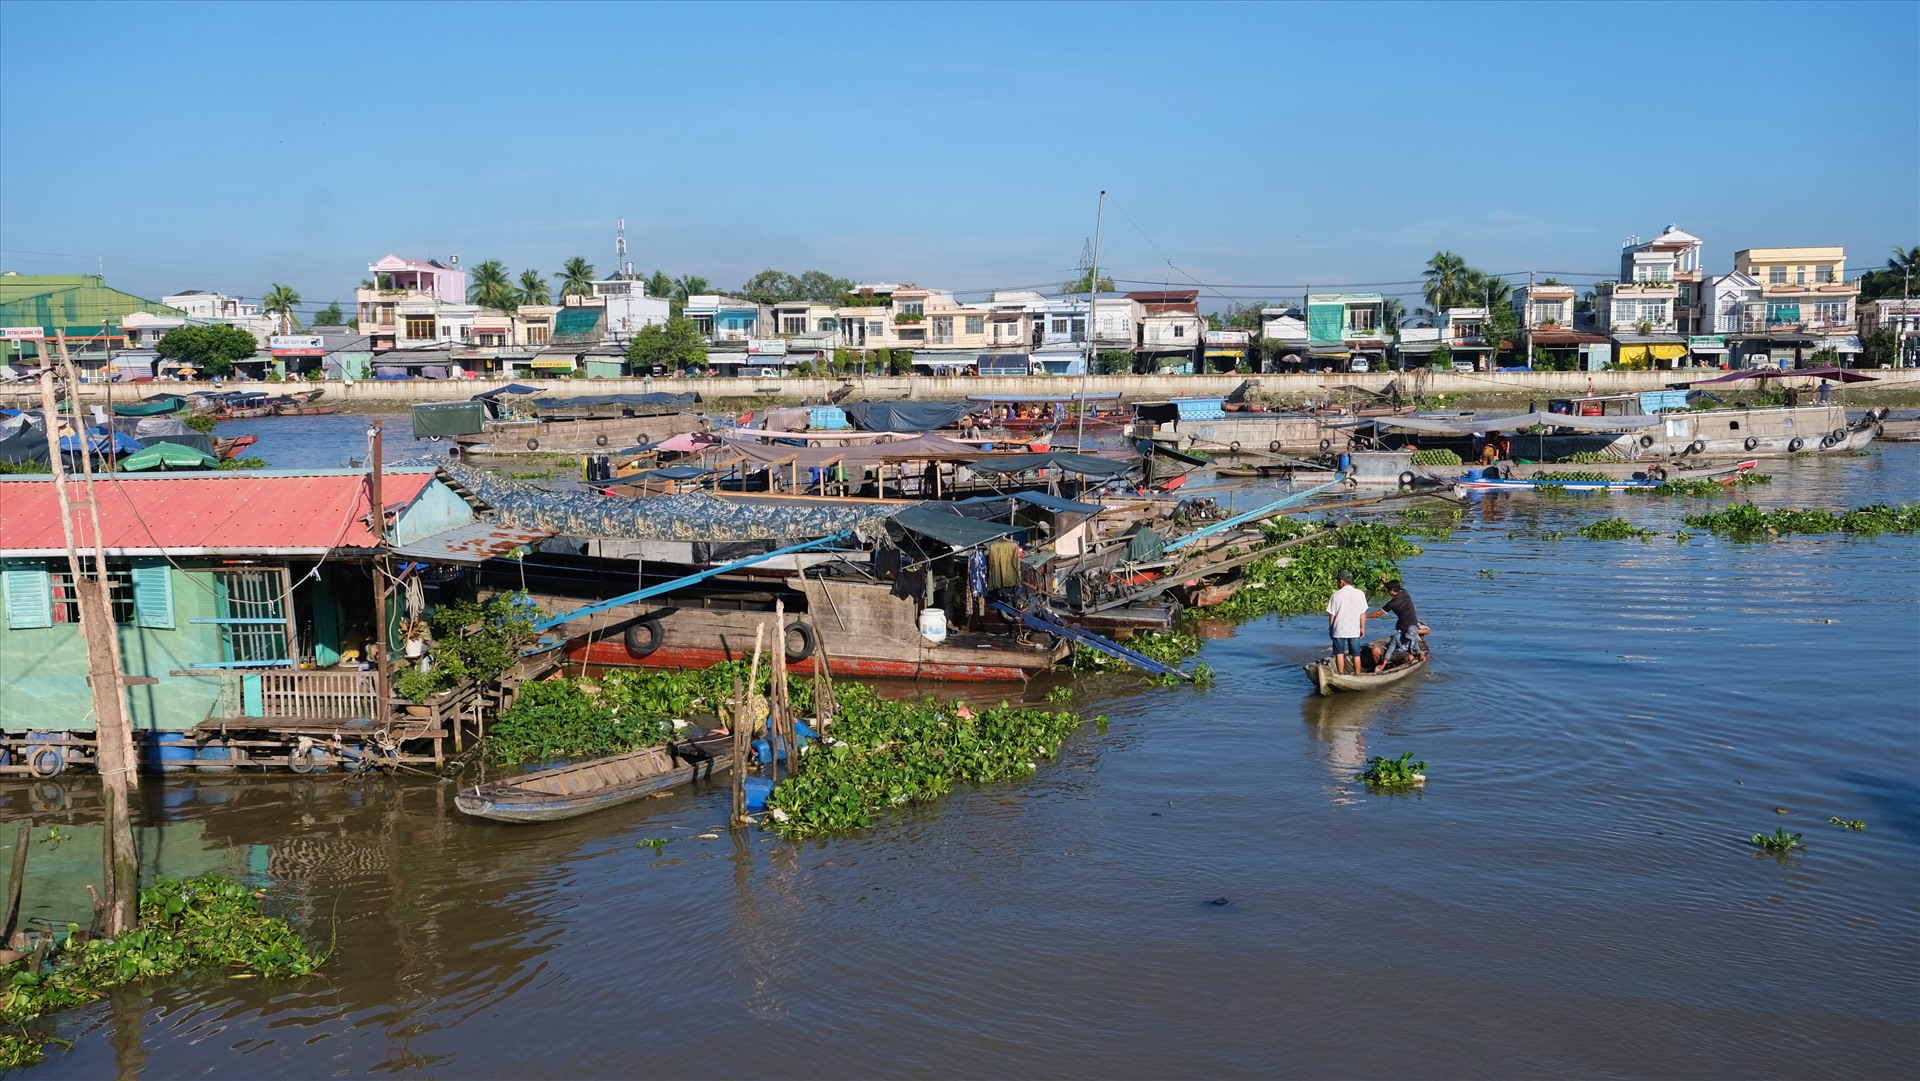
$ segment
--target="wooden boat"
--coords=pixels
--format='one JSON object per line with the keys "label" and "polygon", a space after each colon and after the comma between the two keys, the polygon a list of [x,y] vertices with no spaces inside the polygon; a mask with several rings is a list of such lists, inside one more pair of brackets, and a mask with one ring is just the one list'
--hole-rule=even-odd
{"label": "wooden boat", "polygon": [[1615,477],[1603,480],[1554,480],[1546,477],[1550,470],[1537,470],[1532,478],[1508,478],[1492,479],[1470,475],[1450,481],[1455,491],[1537,490],[1547,488],[1572,492],[1623,491],[1654,488],[1668,480],[1690,479],[1716,481],[1727,485],[1757,466],[1757,460],[1747,460],[1723,469],[1679,475],[1670,473],[1663,479],[1648,478],[1644,473],[1631,477]]}
{"label": "wooden boat", "polygon": [[307,403],[292,403],[280,405],[275,408],[275,414],[281,416],[298,416],[331,415],[339,412],[341,408],[341,403],[332,403],[316,404],[308,401]]}
{"label": "wooden boat", "polygon": [[258,436],[254,434],[246,434],[236,437],[213,437],[212,442],[216,456],[221,460],[230,460],[236,457],[239,453],[257,442]]}
{"label": "wooden boat", "polygon": [[[1426,669],[1430,653],[1423,652],[1418,658],[1409,658],[1403,653],[1385,671],[1364,671],[1358,674],[1341,673],[1334,670],[1331,656],[1304,666],[1304,670],[1314,682],[1320,695],[1330,695],[1336,690],[1354,692],[1370,691],[1394,684]],[[1384,650],[1392,645],[1392,635],[1367,644],[1363,649],[1370,651],[1377,646]]]}
{"label": "wooden boat", "polygon": [[[732,736],[711,731],[686,742],[677,742],[547,770],[541,770],[468,788],[456,795],[456,807],[468,815],[503,822],[542,822],[569,818],[640,799],[665,788],[724,770],[732,766]],[[688,753],[689,744],[705,754]]]}

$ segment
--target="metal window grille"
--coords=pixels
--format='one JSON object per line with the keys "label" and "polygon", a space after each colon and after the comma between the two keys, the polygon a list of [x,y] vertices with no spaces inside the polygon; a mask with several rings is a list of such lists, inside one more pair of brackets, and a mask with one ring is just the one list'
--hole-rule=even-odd
{"label": "metal window grille", "polygon": [[242,665],[287,664],[290,658],[281,575],[275,571],[216,571],[220,614],[221,654],[223,662]]}

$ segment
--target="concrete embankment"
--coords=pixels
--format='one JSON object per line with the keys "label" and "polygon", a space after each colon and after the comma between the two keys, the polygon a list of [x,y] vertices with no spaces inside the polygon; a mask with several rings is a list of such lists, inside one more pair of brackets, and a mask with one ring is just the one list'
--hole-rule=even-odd
{"label": "concrete embankment", "polygon": [[[557,396],[697,390],[709,402],[819,401],[851,384],[851,400],[953,400],[972,395],[1016,395],[1118,392],[1127,401],[1228,394],[1248,380],[1255,398],[1289,403],[1326,397],[1329,388],[1355,387],[1379,392],[1397,381],[1402,394],[1463,399],[1542,398],[1655,390],[1691,379],[1710,379],[1721,373],[1706,369],[1695,371],[1638,372],[1410,373],[1396,372],[1185,376],[1163,375],[1092,376],[1083,381],[1076,377],[938,377],[928,376],[820,378],[580,379],[524,380]],[[325,388],[325,399],[368,410],[402,407],[418,402],[460,400],[515,380],[469,379],[456,381],[408,380],[299,384],[299,389]],[[1861,404],[1920,400],[1920,369],[1872,369],[1873,383],[1847,386],[1846,401]],[[272,392],[297,389],[293,384],[146,383],[112,385],[112,396],[120,401],[161,392],[185,393],[242,388]],[[90,403],[107,398],[107,384],[85,385],[82,398]],[[1729,384],[1723,393],[1741,393],[1752,384]]]}

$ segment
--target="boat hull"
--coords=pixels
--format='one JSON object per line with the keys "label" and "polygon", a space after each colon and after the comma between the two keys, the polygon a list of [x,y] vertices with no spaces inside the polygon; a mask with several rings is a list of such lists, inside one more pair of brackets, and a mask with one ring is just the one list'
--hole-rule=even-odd
{"label": "boat hull", "polygon": [[463,454],[505,456],[539,453],[581,454],[607,453],[629,447],[660,441],[675,435],[708,429],[707,418],[690,414],[669,414],[649,416],[513,421],[489,421],[481,433],[454,437]]}
{"label": "boat hull", "polygon": [[[1426,670],[1431,653],[1423,653],[1420,658],[1383,672],[1351,674],[1334,671],[1330,657],[1303,666],[1304,670],[1313,682],[1318,693],[1323,696],[1338,692],[1366,692],[1397,684]],[[1384,645],[1390,642],[1391,638],[1383,638],[1367,645]]]}
{"label": "boat hull", "polygon": [[[925,679],[962,682],[1022,682],[1046,670],[1052,664],[1049,654],[1036,652],[1027,665],[956,658],[930,652],[927,658],[830,655],[828,662],[829,674],[835,678],[872,679]],[[710,646],[663,646],[644,657],[633,657],[621,641],[599,641],[572,645],[565,651],[569,662],[589,667],[623,667],[702,670],[733,660],[743,659],[740,653],[717,644]],[[844,648],[851,643],[835,643],[835,649]]]}
{"label": "boat hull", "polygon": [[710,765],[697,769],[675,762],[661,746],[472,787],[456,795],[456,808],[471,816],[506,823],[533,823],[567,819],[632,802],[681,784],[723,772],[732,766],[731,740],[726,736],[703,738],[697,742],[713,757]]}

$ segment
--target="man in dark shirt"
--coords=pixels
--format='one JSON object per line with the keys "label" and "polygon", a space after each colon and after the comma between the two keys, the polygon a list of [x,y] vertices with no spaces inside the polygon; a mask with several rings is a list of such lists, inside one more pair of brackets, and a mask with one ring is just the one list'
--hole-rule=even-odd
{"label": "man in dark shirt", "polygon": [[1399,580],[1388,580],[1385,584],[1389,597],[1374,614],[1381,616],[1392,614],[1396,619],[1396,646],[1411,656],[1419,656],[1425,651],[1420,633],[1420,625],[1411,596]]}

